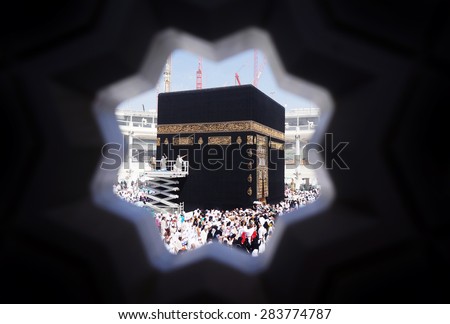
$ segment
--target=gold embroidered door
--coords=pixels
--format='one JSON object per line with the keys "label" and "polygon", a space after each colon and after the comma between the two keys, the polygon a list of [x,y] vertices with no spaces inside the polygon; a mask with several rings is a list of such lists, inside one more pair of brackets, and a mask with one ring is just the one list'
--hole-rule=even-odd
{"label": "gold embroidered door", "polygon": [[257,199],[264,201],[269,195],[269,191],[268,184],[269,186],[268,171],[268,165],[267,161],[268,153],[268,140],[266,136],[257,135],[257,146],[256,150],[257,160],[257,166],[256,170],[257,176]]}

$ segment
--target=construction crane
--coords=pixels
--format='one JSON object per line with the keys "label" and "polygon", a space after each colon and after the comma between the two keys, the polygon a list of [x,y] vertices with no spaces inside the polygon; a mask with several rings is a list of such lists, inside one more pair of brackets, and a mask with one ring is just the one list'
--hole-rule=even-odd
{"label": "construction crane", "polygon": [[196,89],[202,89],[202,58],[203,57],[199,56],[198,61],[198,69],[196,73]]}
{"label": "construction crane", "polygon": [[238,73],[243,69],[241,68],[244,68],[246,64],[243,64],[237,71],[236,73],[235,71],[235,85],[241,85],[241,83],[240,78]]}
{"label": "construction crane", "polygon": [[165,69],[163,73],[164,79],[164,88],[165,92],[170,92],[171,88],[171,54],[166,61]]}
{"label": "construction crane", "polygon": [[[254,53],[253,57],[254,65],[253,85],[256,87],[258,86],[258,82],[261,76],[263,70],[266,63],[266,62],[265,58],[262,64],[258,64],[258,50],[254,48]],[[240,68],[235,74],[235,84],[240,85],[241,85],[241,83],[238,72],[247,64],[243,64]]]}
{"label": "construction crane", "polygon": [[254,73],[253,84],[256,88],[257,87],[258,79],[258,54],[257,49],[254,49]]}
{"label": "construction crane", "polygon": [[236,85],[241,85],[241,84],[238,73],[236,71],[235,76],[235,85],[238,84]]}
{"label": "construction crane", "polygon": [[264,59],[263,63],[260,65],[259,66],[258,59],[258,50],[256,49],[254,49],[254,72],[253,85],[256,87],[258,87],[258,83],[266,63],[266,59]]}

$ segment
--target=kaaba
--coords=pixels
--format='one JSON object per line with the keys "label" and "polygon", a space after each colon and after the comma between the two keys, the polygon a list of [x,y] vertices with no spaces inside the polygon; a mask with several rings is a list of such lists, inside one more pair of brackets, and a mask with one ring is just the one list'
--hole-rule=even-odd
{"label": "kaaba", "polygon": [[251,207],[255,201],[271,203],[278,203],[284,199],[284,146],[285,110],[282,106],[252,85],[236,86],[164,93],[158,95],[157,160],[164,154],[170,160],[175,160],[179,155],[189,162],[189,175],[180,179],[179,201],[184,203],[184,209],[189,211],[197,208],[226,210]]}

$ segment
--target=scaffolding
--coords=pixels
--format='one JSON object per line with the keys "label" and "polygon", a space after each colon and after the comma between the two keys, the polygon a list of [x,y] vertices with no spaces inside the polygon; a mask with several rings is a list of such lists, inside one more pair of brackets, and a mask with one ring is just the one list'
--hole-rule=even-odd
{"label": "scaffolding", "polygon": [[175,202],[180,197],[175,193],[181,189],[179,189],[179,179],[186,177],[189,173],[189,161],[183,161],[181,167],[177,169],[175,160],[168,160],[166,163],[166,169],[161,169],[161,161],[157,160],[154,168],[149,171],[144,173],[145,180],[149,187],[149,193],[145,196],[151,200],[147,202],[147,205],[159,212],[180,213],[184,211],[184,202]]}

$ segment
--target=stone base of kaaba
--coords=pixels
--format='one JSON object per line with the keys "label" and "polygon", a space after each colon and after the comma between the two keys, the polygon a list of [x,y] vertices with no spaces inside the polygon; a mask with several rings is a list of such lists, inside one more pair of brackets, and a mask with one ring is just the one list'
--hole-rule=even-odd
{"label": "stone base of kaaba", "polygon": [[224,210],[251,207],[255,201],[264,201],[270,203],[278,203],[284,199],[284,138],[285,116],[284,108],[256,88],[250,85],[168,93],[160,94],[158,100],[158,111],[157,160],[164,154],[172,161],[179,155],[189,162],[189,176],[179,179],[180,185],[179,200],[185,203],[185,210],[192,210],[197,208],[208,209],[214,208]]}

